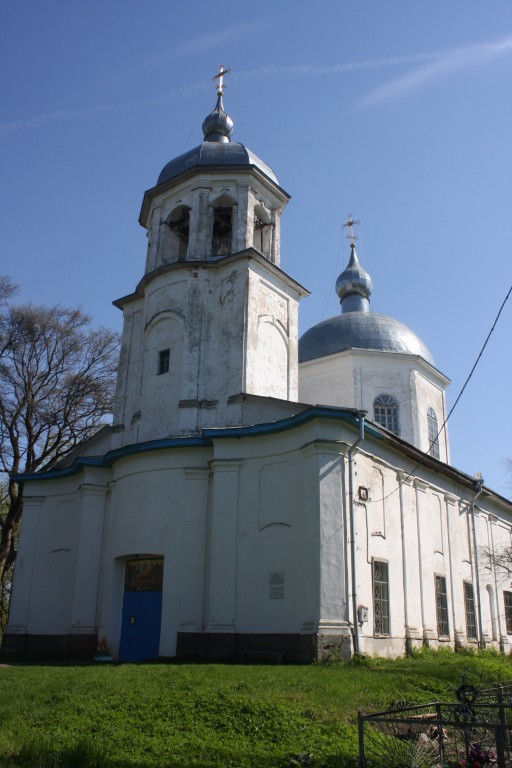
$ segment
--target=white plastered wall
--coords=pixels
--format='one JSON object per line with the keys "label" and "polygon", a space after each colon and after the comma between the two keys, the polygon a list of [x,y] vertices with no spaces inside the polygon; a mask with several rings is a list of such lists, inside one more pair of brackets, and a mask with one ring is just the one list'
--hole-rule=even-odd
{"label": "white plastered wall", "polygon": [[[449,382],[446,377],[419,357],[400,353],[353,349],[299,364],[299,401],[309,403],[367,410],[367,418],[373,421],[373,404],[376,397],[382,394],[391,395],[399,404],[400,437],[423,451],[428,449],[427,409],[433,407],[437,415],[440,428],[445,418],[445,390]],[[448,437],[446,428],[440,438],[440,460],[449,461]]]}

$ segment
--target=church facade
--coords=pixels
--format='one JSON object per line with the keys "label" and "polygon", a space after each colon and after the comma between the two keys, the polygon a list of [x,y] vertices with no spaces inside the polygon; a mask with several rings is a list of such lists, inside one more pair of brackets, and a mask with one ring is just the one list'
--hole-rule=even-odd
{"label": "church facade", "polygon": [[145,193],[139,222],[149,231],[145,272],[134,292],[115,302],[125,316],[113,423],[55,470],[24,477],[24,510],[9,622],[3,641],[4,650],[92,657],[100,645],[121,662],[161,657],[309,661],[329,653],[399,655],[419,645],[493,646],[507,652],[512,640],[512,588],[509,574],[493,567],[483,551],[498,553],[512,545],[512,504],[450,464],[445,395],[449,382],[422,341],[399,321],[370,311],[372,281],[359,262],[353,241],[350,262],[336,283],[342,312],[298,337],[298,304],[308,292],[280,267],[280,218],[289,199],[271,168],[242,144],[232,141],[233,123],[224,110],[221,81],[216,107],[203,123],[204,142],[164,166],[155,187]]}

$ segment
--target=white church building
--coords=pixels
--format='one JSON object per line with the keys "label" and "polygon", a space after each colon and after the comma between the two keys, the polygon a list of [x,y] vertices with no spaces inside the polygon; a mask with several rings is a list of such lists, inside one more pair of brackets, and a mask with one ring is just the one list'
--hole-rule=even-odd
{"label": "white church building", "polygon": [[482,550],[498,552],[511,546],[512,503],[450,464],[445,395],[449,382],[422,341],[398,320],[371,311],[372,281],[359,262],[353,240],[350,260],[336,285],[342,312],[298,336],[298,304],[308,292],[280,267],[280,220],[289,199],[271,168],[242,144],[232,141],[233,122],[224,110],[221,83],[216,108],[203,122],[204,141],[167,164],[143,200],[140,221],[149,234],[145,272],[134,292],[115,301],[125,318],[113,423],[53,471],[20,477],[24,484],[24,509],[9,621],[3,642],[4,651],[57,653],[92,658],[100,644],[121,662],[160,657],[254,660],[310,661],[333,651],[348,659],[355,652],[396,656],[421,645],[492,646],[508,652],[512,638],[512,588],[510,576],[489,566]]}

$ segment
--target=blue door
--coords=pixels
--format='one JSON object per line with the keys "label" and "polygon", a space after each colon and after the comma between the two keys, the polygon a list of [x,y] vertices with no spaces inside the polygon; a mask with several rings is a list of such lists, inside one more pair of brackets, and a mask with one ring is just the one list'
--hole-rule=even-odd
{"label": "blue door", "polygon": [[126,561],[125,582],[119,655],[119,661],[140,661],[157,658],[159,654],[161,619],[162,597],[163,558],[148,558]]}

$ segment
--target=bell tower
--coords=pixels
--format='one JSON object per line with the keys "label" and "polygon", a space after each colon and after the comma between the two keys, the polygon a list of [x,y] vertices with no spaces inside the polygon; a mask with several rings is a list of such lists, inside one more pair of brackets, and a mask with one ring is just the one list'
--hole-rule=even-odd
{"label": "bell tower", "polygon": [[296,402],[298,382],[298,301],[308,292],[280,269],[280,217],[289,199],[271,168],[242,144],[231,140],[234,122],[224,110],[223,94],[225,70],[222,66],[217,78],[217,103],[203,123],[203,143],[166,164],[155,186],[145,193],[139,221],[149,234],[145,272],[134,293],[113,302],[124,312],[124,326],[114,421],[119,445],[169,437],[197,434],[205,427],[240,425],[245,420],[235,403],[241,394]]}

